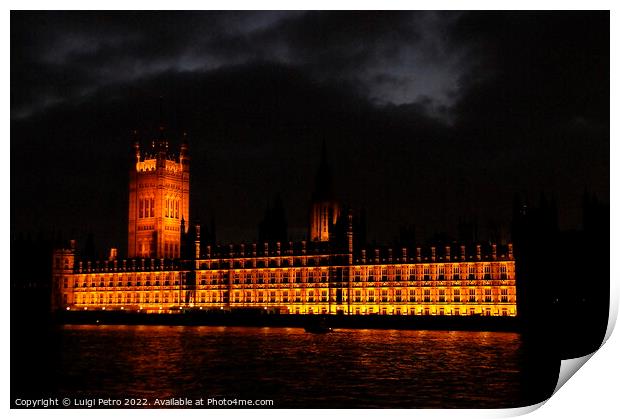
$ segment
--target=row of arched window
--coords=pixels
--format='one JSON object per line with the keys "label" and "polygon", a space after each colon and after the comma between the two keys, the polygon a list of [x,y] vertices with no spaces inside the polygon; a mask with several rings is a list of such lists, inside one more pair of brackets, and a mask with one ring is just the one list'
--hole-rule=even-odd
{"label": "row of arched window", "polygon": [[[155,217],[155,201],[154,197],[143,197],[139,198],[138,207],[138,218],[146,218]],[[168,218],[172,218],[179,219],[180,207],[180,203],[178,198],[166,198],[165,201],[164,212],[164,216]]]}
{"label": "row of arched window", "polygon": [[139,203],[138,218],[145,218],[154,217],[155,213],[154,209],[155,203],[154,197],[144,197],[139,199]]}
{"label": "row of arched window", "polygon": [[174,218],[178,219],[179,217],[179,207],[180,207],[178,198],[166,198],[165,201],[165,211],[164,213],[165,217],[170,218]]}

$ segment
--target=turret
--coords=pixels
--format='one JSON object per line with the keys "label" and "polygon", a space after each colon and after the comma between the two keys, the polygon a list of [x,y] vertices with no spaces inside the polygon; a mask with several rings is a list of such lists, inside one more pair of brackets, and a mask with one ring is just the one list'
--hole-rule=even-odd
{"label": "turret", "polygon": [[51,311],[56,311],[69,306],[73,303],[73,279],[72,274],[74,269],[76,254],[75,241],[71,239],[69,248],[57,249],[53,250],[52,273],[51,306]]}
{"label": "turret", "polygon": [[353,245],[353,214],[351,210],[349,210],[347,216],[347,240],[348,260],[348,264],[351,265],[353,264],[353,250],[354,252]]}
{"label": "turret", "polygon": [[131,162],[135,164],[140,161],[140,145],[138,137],[138,131],[134,129],[133,134],[132,152],[133,162]]}
{"label": "turret", "polygon": [[140,146],[135,131],[132,152],[133,163],[130,168],[129,178],[128,257],[165,258],[180,258],[183,238],[188,232],[190,224],[189,211],[189,168],[189,150],[186,134],[183,137],[178,156],[174,156],[170,151],[163,124],[160,124],[156,137],[152,142],[152,150],[150,154],[141,153]]}
{"label": "turret", "polygon": [[165,137],[165,130],[163,125],[160,125],[158,132],[158,139],[153,140],[152,144],[153,154],[156,159],[156,168],[166,168],[166,162],[169,158],[168,153],[169,146],[168,141]]}
{"label": "turret", "polygon": [[309,240],[322,242],[330,240],[330,235],[333,231],[334,227],[338,221],[340,214],[340,208],[334,196],[332,183],[331,170],[328,163],[326,145],[323,141],[321,156],[321,162],[316,176],[315,187],[312,197],[312,201],[310,213]]}
{"label": "turret", "polygon": [[190,167],[189,145],[188,141],[188,137],[187,133],[183,133],[182,142],[180,149],[179,160],[182,166],[183,171],[189,173]]}

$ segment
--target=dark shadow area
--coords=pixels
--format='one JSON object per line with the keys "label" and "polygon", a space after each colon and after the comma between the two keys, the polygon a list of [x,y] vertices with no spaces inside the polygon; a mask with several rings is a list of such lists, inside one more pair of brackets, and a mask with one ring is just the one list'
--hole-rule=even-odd
{"label": "dark shadow area", "polygon": [[57,397],[60,360],[62,356],[60,326],[54,322],[50,310],[51,295],[50,297],[52,249],[62,243],[59,235],[41,232],[35,237],[19,235],[12,236],[10,258],[11,262],[10,327],[10,383],[11,404],[16,397],[38,399],[36,398]]}
{"label": "dark shadow area", "polygon": [[515,199],[513,232],[516,266],[518,312],[528,367],[524,379],[533,384],[530,389],[534,399],[543,395],[550,396],[555,386],[560,360],[585,356],[597,350],[602,343],[608,323],[610,278],[609,263],[609,206],[586,192],[583,198],[583,226],[581,230],[562,231],[557,227],[558,211],[554,201],[541,196],[538,206],[532,206]]}

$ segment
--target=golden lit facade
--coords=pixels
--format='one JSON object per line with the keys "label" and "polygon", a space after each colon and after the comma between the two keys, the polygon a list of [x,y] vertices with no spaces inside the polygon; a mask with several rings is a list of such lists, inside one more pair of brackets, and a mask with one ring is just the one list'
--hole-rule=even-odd
{"label": "golden lit facade", "polygon": [[162,259],[111,260],[93,264],[89,262],[76,262],[72,250],[56,251],[55,271],[58,294],[62,299],[57,306],[68,310],[125,310],[153,312],[174,312],[186,309],[212,310],[260,309],[283,314],[420,315],[455,316],[485,315],[492,316],[516,316],[515,265],[510,244],[506,253],[497,255],[495,245],[490,254],[477,253],[468,256],[463,247],[461,255],[450,257],[448,248],[441,256],[424,255],[419,247],[414,258],[407,258],[407,249],[402,249],[398,257],[390,257],[392,252],[376,251],[372,257],[367,257],[365,251],[349,266],[349,254],[310,253],[303,242],[283,249],[279,246],[272,250],[266,245],[259,254],[256,245],[229,247],[225,255],[211,254],[211,248],[206,249],[208,257],[185,263]]}
{"label": "golden lit facade", "polygon": [[134,146],[134,158],[130,171],[129,194],[128,257],[162,258],[180,258],[182,229],[186,231],[189,221],[189,175],[190,163],[187,144],[182,145],[178,156],[172,155],[168,149],[168,141],[162,139],[153,141],[152,150],[143,154],[137,141]]}
{"label": "golden lit facade", "polygon": [[[169,313],[190,310],[262,310],[283,314],[409,315],[436,316],[516,316],[515,263],[511,245],[453,245],[437,247],[354,249],[352,212],[347,213],[346,241],[338,244],[333,227],[344,221],[331,191],[331,181],[324,147],[311,209],[309,241],[200,247],[200,227],[196,226],[193,243],[188,244],[189,200],[189,160],[187,143],[182,144],[178,157],[169,154],[167,140],[156,140],[150,154],[142,156],[138,143],[134,145],[134,162],[130,173],[129,238],[128,258],[120,260],[114,249],[106,261],[79,260],[73,241],[69,249],[58,249],[53,254],[52,310],[113,310]],[[183,240],[192,257],[180,251]]]}

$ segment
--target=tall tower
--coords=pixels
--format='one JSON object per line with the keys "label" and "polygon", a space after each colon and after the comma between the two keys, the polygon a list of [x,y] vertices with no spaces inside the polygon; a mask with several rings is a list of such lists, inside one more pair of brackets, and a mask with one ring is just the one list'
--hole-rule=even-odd
{"label": "tall tower", "polygon": [[340,209],[338,204],[334,197],[332,182],[331,171],[328,162],[325,141],[322,145],[320,165],[316,177],[315,189],[312,198],[310,217],[309,236],[311,241],[317,241],[321,242],[328,241],[340,214]]}
{"label": "tall tower", "polygon": [[163,128],[160,126],[158,139],[152,141],[150,149],[142,151],[138,140],[134,140],[129,186],[128,257],[163,258],[180,258],[182,229],[187,231],[189,224],[189,188],[190,160],[187,139],[185,134],[178,156],[171,152]]}

